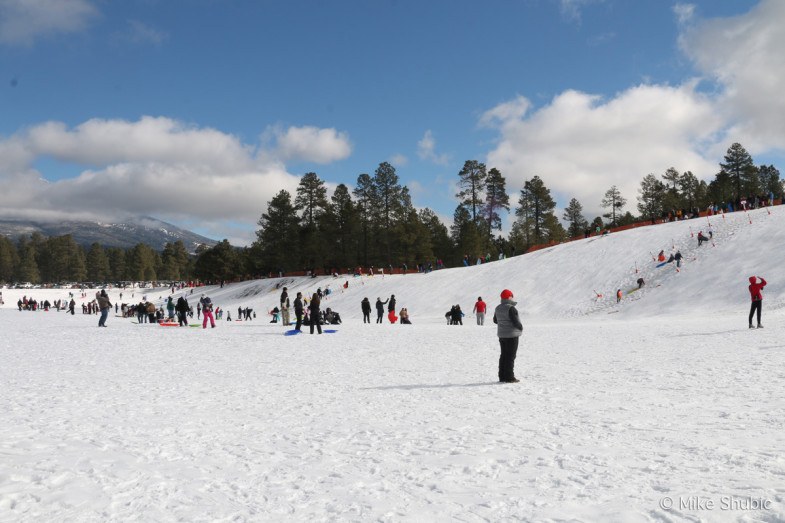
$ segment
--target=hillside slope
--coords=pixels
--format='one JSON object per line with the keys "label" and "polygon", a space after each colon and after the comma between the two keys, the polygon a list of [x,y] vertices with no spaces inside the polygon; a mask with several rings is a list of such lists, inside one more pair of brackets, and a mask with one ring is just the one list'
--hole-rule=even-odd
{"label": "hillside slope", "polygon": [[[277,303],[280,292],[277,286],[286,285],[292,298],[298,290],[309,295],[318,288],[330,288],[333,292],[323,305],[339,311],[345,319],[361,319],[359,302],[367,295],[373,303],[378,296],[385,300],[392,294],[396,295],[399,308],[408,307],[414,321],[440,321],[452,304],[459,304],[468,316],[477,297],[481,296],[490,304],[497,304],[500,290],[507,288],[513,290],[523,316],[541,319],[574,318],[618,313],[617,318],[677,315],[686,310],[713,312],[735,311],[747,308],[747,277],[760,274],[767,279],[765,310],[781,308],[785,302],[779,291],[785,276],[782,258],[785,242],[785,206],[643,227],[614,234],[566,243],[532,253],[483,265],[440,270],[427,274],[411,274],[404,276],[289,278],[254,281],[207,289],[214,302],[231,309],[248,306],[258,311],[272,309]],[[676,247],[684,256],[682,269],[677,272],[674,263],[658,268],[652,258],[662,249],[668,254]],[[698,230],[708,232],[710,223],[714,240],[700,247],[696,244]],[[642,290],[627,294],[642,276],[646,283]],[[620,287],[626,295],[620,304],[616,305],[615,292]],[[348,279],[349,287],[344,290],[341,285]]]}

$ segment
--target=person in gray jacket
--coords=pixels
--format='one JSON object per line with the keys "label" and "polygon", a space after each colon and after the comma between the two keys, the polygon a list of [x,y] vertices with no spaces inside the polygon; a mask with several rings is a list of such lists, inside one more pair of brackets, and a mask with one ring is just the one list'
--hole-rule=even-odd
{"label": "person in gray jacket", "polygon": [[513,301],[513,293],[506,289],[501,292],[501,302],[494,311],[493,321],[496,325],[501,349],[498,374],[500,383],[515,383],[519,382],[514,373],[514,364],[517,353],[519,338],[522,334],[522,327],[516,307],[517,302]]}
{"label": "person in gray jacket", "polygon": [[96,300],[101,313],[98,325],[100,327],[106,327],[105,323],[112,305],[104,288],[96,294]]}

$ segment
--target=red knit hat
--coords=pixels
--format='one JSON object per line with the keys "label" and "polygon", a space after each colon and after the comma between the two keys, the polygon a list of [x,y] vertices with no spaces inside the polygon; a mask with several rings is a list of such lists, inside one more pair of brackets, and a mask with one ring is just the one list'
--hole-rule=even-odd
{"label": "red knit hat", "polygon": [[508,299],[513,298],[513,294],[511,290],[506,289],[501,292],[501,299]]}

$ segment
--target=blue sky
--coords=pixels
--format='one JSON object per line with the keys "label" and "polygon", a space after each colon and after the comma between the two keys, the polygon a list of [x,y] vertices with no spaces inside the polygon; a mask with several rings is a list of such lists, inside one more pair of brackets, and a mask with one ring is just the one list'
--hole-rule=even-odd
{"label": "blue sky", "polygon": [[785,148],[783,89],[780,27],[785,21],[782,1],[708,0],[680,4],[655,0],[386,1],[284,2],[196,0],[187,1],[0,0],[0,177],[14,192],[0,197],[4,216],[73,217],[151,215],[236,244],[248,244],[266,203],[281,188],[293,191],[301,174],[314,170],[331,185],[354,183],[359,173],[372,173],[381,161],[393,162],[418,207],[429,207],[448,220],[454,211],[457,174],[466,159],[477,159],[503,171],[513,202],[525,180],[539,174],[562,206],[577,196],[590,219],[599,214],[602,195],[612,184],[620,187],[634,213],[636,189],[646,173],[662,174],[670,165],[710,180],[727,146],[739,140],[759,162],[778,163]]}

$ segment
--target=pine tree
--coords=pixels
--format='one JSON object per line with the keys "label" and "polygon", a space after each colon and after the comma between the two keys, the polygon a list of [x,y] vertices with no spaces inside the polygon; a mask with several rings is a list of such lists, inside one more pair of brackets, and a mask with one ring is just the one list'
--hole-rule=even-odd
{"label": "pine tree", "polygon": [[255,245],[260,256],[256,270],[270,271],[289,270],[294,269],[299,258],[299,220],[289,192],[282,189],[267,205],[267,210],[257,222],[260,227],[257,231]]}
{"label": "pine tree", "polygon": [[106,255],[105,251],[99,243],[96,242],[91,245],[86,258],[86,269],[87,277],[90,281],[97,282],[105,282],[111,280],[110,266],[109,259]]}
{"label": "pine tree", "polygon": [[358,244],[357,234],[360,228],[358,211],[345,184],[339,184],[332,195],[330,204],[325,215],[324,226],[326,236],[331,239],[332,244],[328,251],[329,255],[328,260],[330,266],[345,268],[354,265]]}
{"label": "pine tree", "polygon": [[483,194],[485,190],[487,174],[485,164],[479,162],[475,160],[467,160],[461,170],[458,174],[460,179],[459,184],[460,191],[456,195],[462,205],[469,211],[471,219],[476,222],[480,211],[484,201]]}
{"label": "pine tree", "polygon": [[487,224],[487,234],[489,241],[493,236],[493,230],[501,230],[502,226],[501,216],[498,214],[503,210],[509,211],[509,197],[506,191],[506,181],[499,170],[495,168],[491,168],[486,177],[485,192],[485,203],[482,214]]}
{"label": "pine tree", "polygon": [[621,213],[622,208],[626,205],[626,200],[622,197],[620,192],[614,184],[605,194],[601,204],[602,207],[611,209],[609,213],[602,215],[605,217],[611,219],[611,225],[615,227],[618,223],[617,218]]}
{"label": "pine tree", "polygon": [[453,223],[451,227],[451,238],[458,252],[462,256],[468,256],[470,260],[483,255],[483,244],[481,231],[476,221],[472,219],[471,214],[465,205],[458,205],[454,213]]}
{"label": "pine tree", "polygon": [[295,201],[295,205],[298,210],[302,211],[302,216],[306,226],[315,229],[319,218],[325,212],[327,207],[326,190],[325,183],[314,172],[310,172],[303,175],[298,186]]}
{"label": "pine tree", "polygon": [[781,197],[783,189],[779,170],[773,165],[763,165],[758,167],[758,172],[763,193],[764,192],[767,196],[772,193],[775,199]]}
{"label": "pine tree", "polygon": [[159,263],[159,259],[157,253],[151,248],[145,244],[139,243],[132,248],[127,254],[128,272],[130,279],[137,281],[153,281],[157,280],[156,267]]}
{"label": "pine tree", "polygon": [[694,210],[698,205],[701,187],[700,182],[694,174],[690,171],[686,171],[679,177],[678,184],[684,204],[690,211]]}
{"label": "pine tree", "polygon": [[[527,230],[525,237],[536,244],[545,243],[550,238],[548,233],[553,227],[545,227],[546,216],[553,213],[556,205],[550,194],[549,190],[538,176],[534,176],[531,181],[526,181],[519,197],[519,206],[515,213],[521,226]],[[527,248],[533,244],[528,244]]]}
{"label": "pine tree", "polygon": [[582,213],[582,206],[578,200],[572,197],[563,215],[563,219],[569,224],[567,231],[568,237],[575,237],[582,236],[589,225]]}
{"label": "pine tree", "polygon": [[739,199],[743,197],[743,186],[751,181],[751,177],[756,174],[753,161],[751,156],[741,144],[737,143],[733,143],[724,157],[725,163],[720,163],[721,171],[727,173],[735,189],[735,198]]}
{"label": "pine tree", "polygon": [[393,243],[391,235],[396,217],[400,218],[405,207],[404,199],[409,193],[400,184],[394,167],[387,162],[382,162],[376,170],[373,179],[374,186],[379,208],[377,216],[378,222],[377,228],[381,233],[377,239],[379,243],[381,259],[377,260],[381,263],[390,262],[393,257],[392,247]]}
{"label": "pine tree", "polygon": [[372,228],[374,223],[377,222],[378,206],[378,197],[373,180],[368,174],[364,173],[358,176],[357,183],[353,193],[355,196],[361,233],[358,251],[358,258],[366,267],[370,262],[370,252]]}
{"label": "pine tree", "polygon": [[[429,233],[430,244],[434,258],[443,260],[447,259],[454,258],[455,247],[450,237],[448,229],[431,209],[426,208],[419,211],[419,218]],[[427,257],[418,258],[412,261],[423,264],[427,261]]]}
{"label": "pine tree", "polygon": [[40,273],[38,268],[38,264],[36,260],[36,248],[34,244],[25,237],[19,237],[17,248],[19,263],[16,270],[16,280],[21,282],[40,283]]}
{"label": "pine tree", "polygon": [[299,231],[300,241],[300,251],[301,261],[311,268],[324,262],[326,248],[325,239],[320,230],[321,219],[324,215],[328,206],[324,182],[312,171],[303,176],[297,189],[297,195],[295,199],[295,207],[302,212],[303,224]]}
{"label": "pine tree", "polygon": [[673,167],[669,167],[662,176],[665,183],[666,190],[664,194],[664,199],[663,203],[664,209],[669,209],[675,213],[675,210],[682,207],[681,199],[678,188],[679,180],[681,176],[681,173]]}
{"label": "pine tree", "polygon": [[17,267],[19,259],[16,248],[10,240],[4,236],[0,236],[0,283],[8,283],[13,281],[16,267]]}
{"label": "pine tree", "polygon": [[655,175],[650,173],[643,178],[639,190],[638,203],[637,207],[642,217],[649,219],[653,222],[662,215],[664,208],[664,199],[667,189],[665,185]]}

